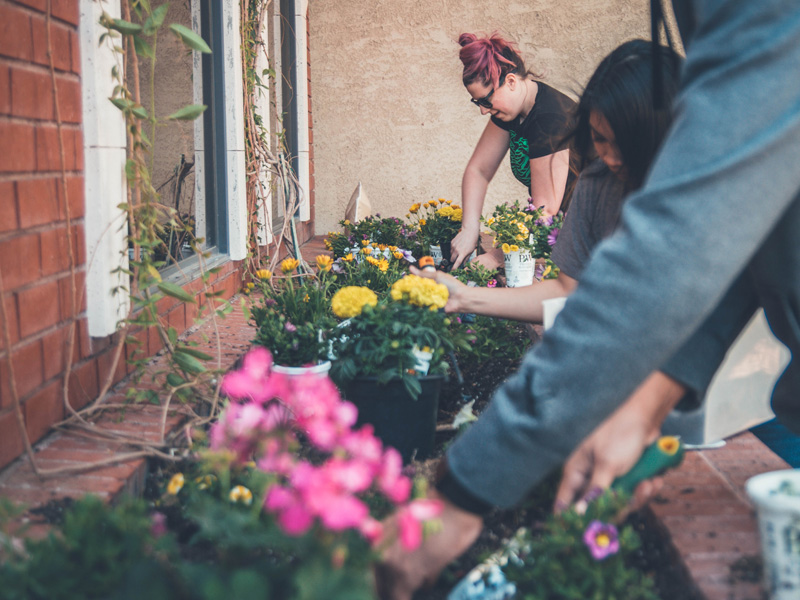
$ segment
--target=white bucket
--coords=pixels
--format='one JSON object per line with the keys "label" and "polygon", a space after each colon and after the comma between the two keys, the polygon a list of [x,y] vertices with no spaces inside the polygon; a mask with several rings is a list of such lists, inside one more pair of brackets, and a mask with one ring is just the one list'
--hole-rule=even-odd
{"label": "white bucket", "polygon": [[441,263],[443,259],[443,253],[440,245],[429,245],[430,254],[434,261],[434,265],[438,267]]}
{"label": "white bucket", "polygon": [[328,360],[315,365],[295,367],[273,364],[272,369],[273,372],[285,374],[290,377],[297,377],[305,375],[327,376],[328,373],[331,367],[331,361]]}
{"label": "white bucket", "polygon": [[521,287],[531,285],[534,279],[534,272],[535,262],[529,250],[522,249],[512,252],[504,253],[504,264],[507,287]]}
{"label": "white bucket", "polygon": [[[789,469],[760,474],[749,479],[746,484],[747,494],[756,507],[757,511],[764,568],[764,585],[770,600],[797,600],[800,596],[800,469]],[[781,485],[792,487],[793,493],[781,491]]]}

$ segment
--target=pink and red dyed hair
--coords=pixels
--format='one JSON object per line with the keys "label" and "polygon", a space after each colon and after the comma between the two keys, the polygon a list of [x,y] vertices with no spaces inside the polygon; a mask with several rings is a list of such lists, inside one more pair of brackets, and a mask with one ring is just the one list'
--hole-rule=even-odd
{"label": "pink and red dyed hair", "polygon": [[465,86],[479,80],[485,86],[491,85],[496,88],[500,86],[501,82],[508,73],[522,75],[527,73],[524,63],[515,46],[512,42],[507,41],[495,33],[488,37],[481,38],[471,33],[462,33],[459,37],[458,42],[461,47],[459,57],[464,66],[462,80]]}

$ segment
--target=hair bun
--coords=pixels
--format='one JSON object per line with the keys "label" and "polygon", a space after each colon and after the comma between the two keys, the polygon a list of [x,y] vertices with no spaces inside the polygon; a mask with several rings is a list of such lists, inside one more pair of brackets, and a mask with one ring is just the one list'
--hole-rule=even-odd
{"label": "hair bun", "polygon": [[458,41],[459,45],[462,47],[466,46],[474,42],[478,39],[476,35],[471,33],[463,33],[459,36]]}

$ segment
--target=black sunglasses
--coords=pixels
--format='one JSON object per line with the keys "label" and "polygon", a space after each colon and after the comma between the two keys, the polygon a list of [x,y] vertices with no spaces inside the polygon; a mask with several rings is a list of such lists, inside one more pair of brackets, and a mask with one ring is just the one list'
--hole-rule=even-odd
{"label": "black sunglasses", "polygon": [[[490,99],[495,92],[497,88],[493,88],[486,96],[479,98],[470,98],[470,101],[477,106],[489,109],[494,108]],[[505,82],[507,74],[503,76],[498,87],[502,87]]]}
{"label": "black sunglasses", "polygon": [[494,87],[486,96],[479,98],[470,98],[471,102],[476,105],[488,109],[492,109],[493,106],[490,100],[495,91]]}

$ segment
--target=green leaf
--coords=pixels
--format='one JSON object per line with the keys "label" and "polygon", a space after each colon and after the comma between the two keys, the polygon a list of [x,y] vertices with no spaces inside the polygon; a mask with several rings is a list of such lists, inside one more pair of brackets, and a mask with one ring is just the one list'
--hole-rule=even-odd
{"label": "green leaf", "polygon": [[142,31],[142,26],[140,25],[129,22],[122,19],[113,19],[113,22],[109,24],[109,27],[113,29],[118,31],[124,35],[133,35]]}
{"label": "green leaf", "polygon": [[169,4],[165,3],[154,10],[150,16],[149,16],[144,25],[144,35],[152,36],[162,24],[169,8]]}
{"label": "green leaf", "polygon": [[152,47],[149,43],[136,34],[133,38],[135,50],[138,56],[151,59],[154,58],[154,53]]}
{"label": "green leaf", "polygon": [[179,286],[173,283],[165,281],[162,281],[156,285],[160,291],[167,295],[188,303],[196,303],[194,297]]}
{"label": "green leaf", "polygon": [[177,387],[186,383],[186,380],[177,374],[175,373],[168,373],[166,379],[168,384],[173,387]]}
{"label": "green leaf", "polygon": [[173,355],[175,363],[184,371],[191,374],[197,374],[205,372],[206,370],[205,366],[197,359],[182,350],[176,350]]}
{"label": "green leaf", "polygon": [[129,108],[135,104],[130,100],[123,98],[110,98],[111,103],[115,106],[122,111],[123,111]]}
{"label": "green leaf", "polygon": [[174,23],[169,26],[169,27],[181,40],[187,47],[201,52],[211,54],[211,49],[200,36],[190,29],[180,24]]}
{"label": "green leaf", "polygon": [[187,105],[166,118],[170,120],[194,120],[206,110],[207,106],[205,105]]}
{"label": "green leaf", "polygon": [[180,351],[196,358],[205,361],[209,361],[213,359],[213,356],[196,349],[182,345],[178,347]]}
{"label": "green leaf", "polygon": [[137,106],[132,107],[131,112],[136,116],[141,119],[148,119],[149,116],[147,111],[144,107],[140,105],[135,105]]}
{"label": "green leaf", "polygon": [[173,327],[169,327],[167,330],[167,335],[170,342],[173,346],[177,344],[177,330]]}

